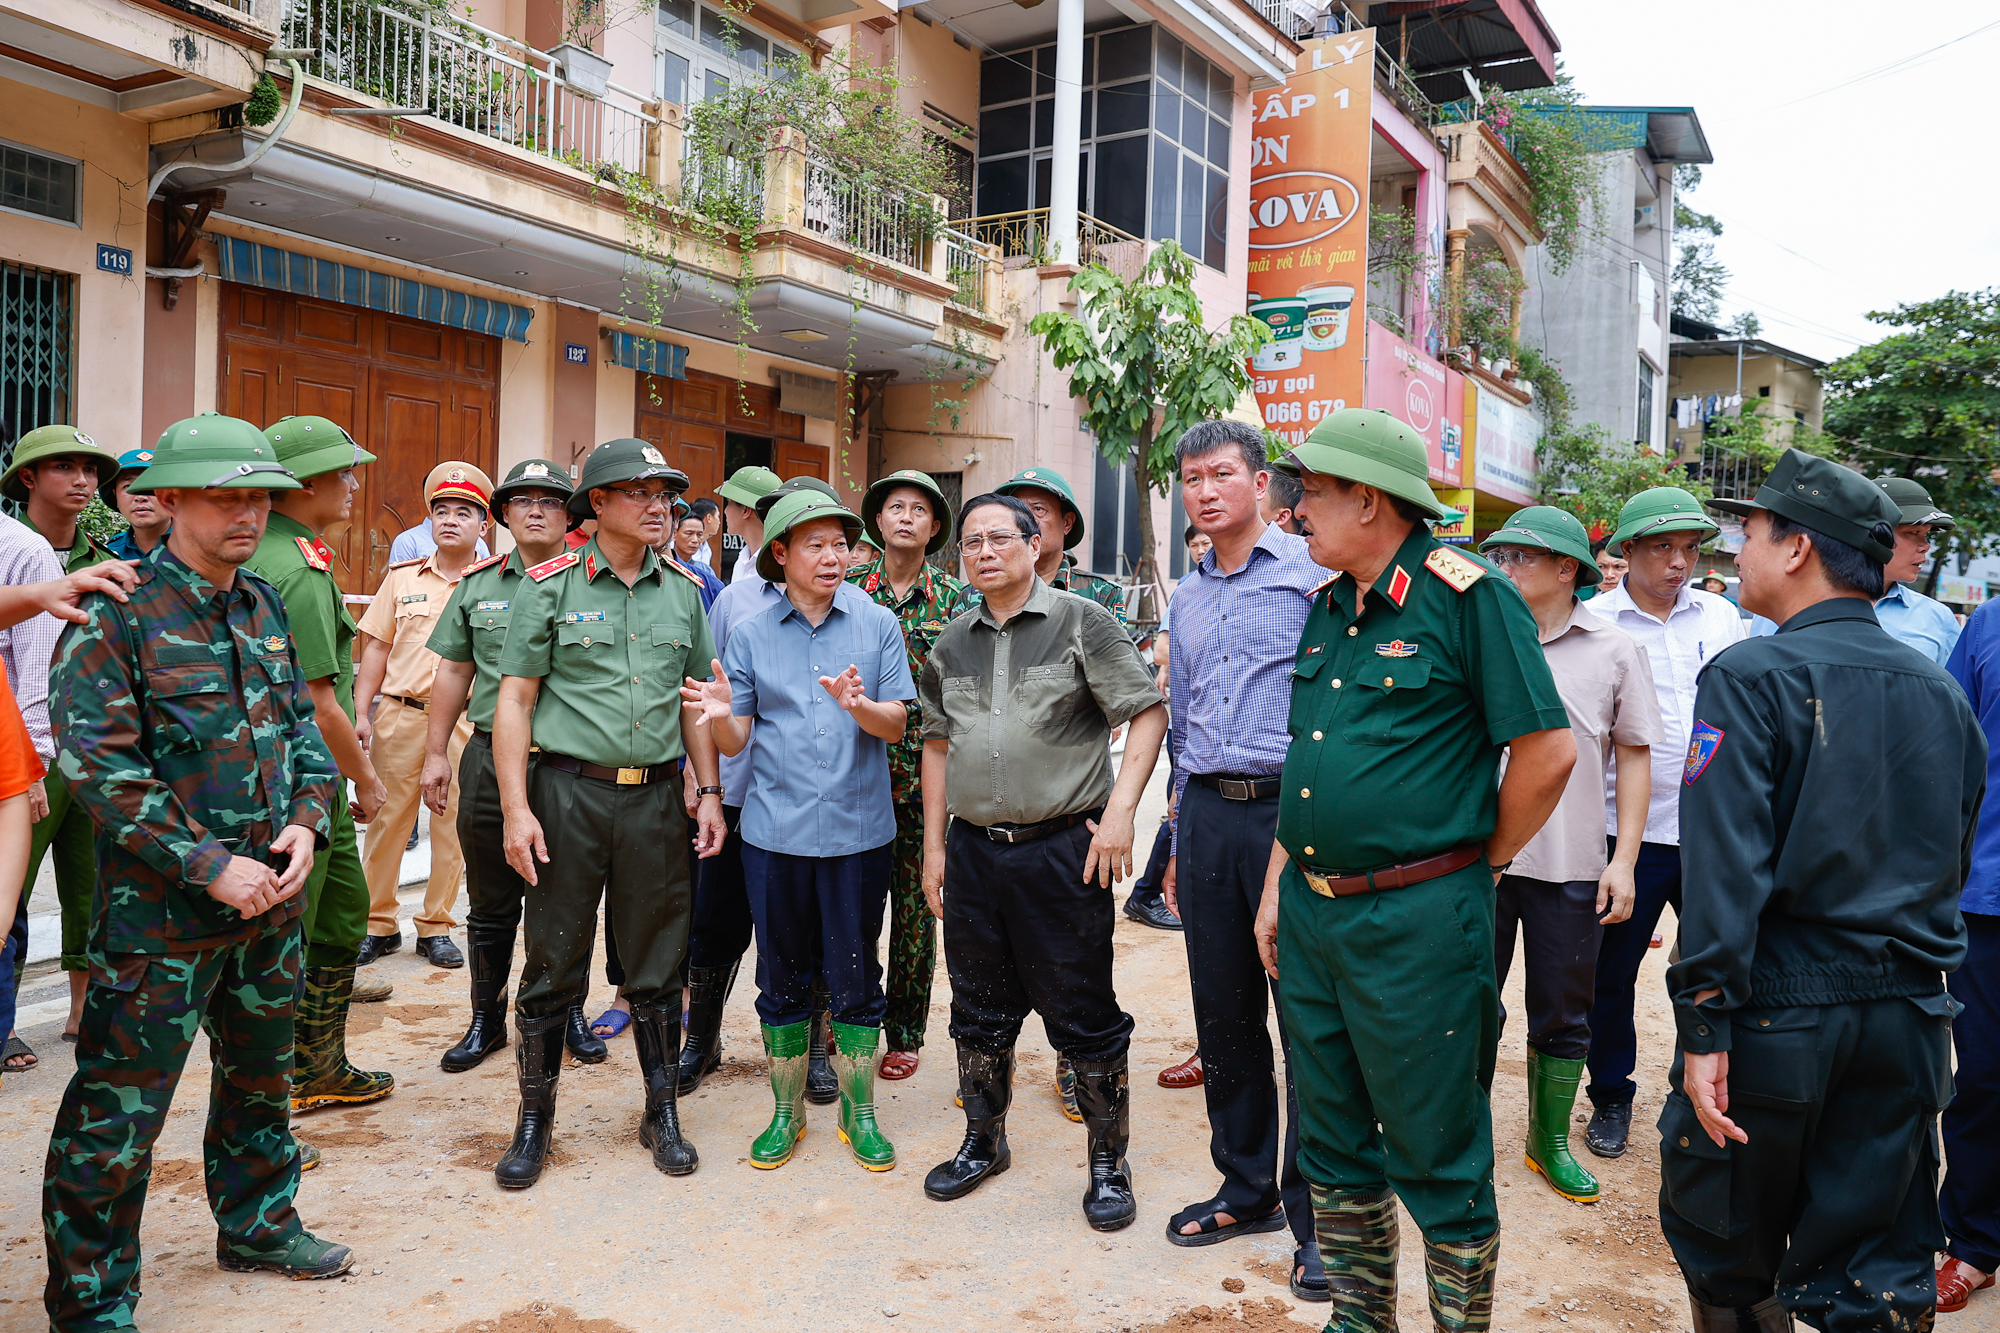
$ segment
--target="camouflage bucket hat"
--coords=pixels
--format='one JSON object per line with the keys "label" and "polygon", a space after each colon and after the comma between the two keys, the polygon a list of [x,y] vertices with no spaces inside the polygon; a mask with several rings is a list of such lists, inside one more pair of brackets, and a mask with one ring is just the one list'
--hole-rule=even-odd
{"label": "camouflage bucket hat", "polygon": [[933,555],[952,538],[953,520],[946,497],[937,482],[927,474],[913,469],[905,469],[884,476],[871,485],[864,495],[860,508],[865,538],[878,550],[887,550],[878,525],[880,512],[888,497],[897,487],[911,487],[926,493],[933,500],[940,523],[939,529],[927,543],[924,553]]}
{"label": "camouflage bucket hat", "polygon": [[850,543],[860,533],[862,525],[859,517],[832,500],[810,490],[785,497],[772,509],[765,522],[764,541],[757,554],[756,572],[769,583],[783,583],[783,567],[778,563],[772,550],[773,543],[803,523],[829,518],[841,520]]}
{"label": "camouflage bucket hat", "polygon": [[278,457],[266,434],[249,421],[207,412],[178,422],[165,429],[155,447],[151,464],[129,482],[128,491],[141,494],[174,488],[203,489],[226,488],[279,490],[300,490],[300,483]]}

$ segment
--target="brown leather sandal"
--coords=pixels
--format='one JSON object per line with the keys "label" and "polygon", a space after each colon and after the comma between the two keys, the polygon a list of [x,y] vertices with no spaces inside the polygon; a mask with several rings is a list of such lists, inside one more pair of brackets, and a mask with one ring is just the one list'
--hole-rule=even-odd
{"label": "brown leather sandal", "polygon": [[1936,1308],[1939,1313],[1957,1312],[1964,1309],[1974,1291],[1992,1287],[1996,1276],[1985,1274],[1955,1258],[1947,1258],[1936,1272],[1937,1301]]}
{"label": "brown leather sandal", "polygon": [[916,1072],[920,1062],[918,1053],[914,1051],[890,1050],[881,1057],[879,1064],[879,1077],[886,1080],[897,1081],[909,1078]]}
{"label": "brown leather sandal", "polygon": [[1157,1081],[1160,1086],[1170,1089],[1183,1090],[1202,1087],[1205,1077],[1200,1053],[1198,1049],[1187,1061],[1163,1069],[1157,1076]]}

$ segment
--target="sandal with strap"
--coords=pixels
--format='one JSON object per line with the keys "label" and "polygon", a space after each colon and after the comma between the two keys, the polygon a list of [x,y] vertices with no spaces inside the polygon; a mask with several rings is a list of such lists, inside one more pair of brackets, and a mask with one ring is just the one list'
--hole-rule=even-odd
{"label": "sandal with strap", "polygon": [[885,1080],[896,1081],[907,1079],[913,1075],[919,1067],[920,1059],[917,1051],[890,1050],[881,1057],[879,1064],[879,1077]]}
{"label": "sandal with strap", "polygon": [[1199,1049],[1185,1061],[1162,1069],[1156,1078],[1160,1087],[1176,1090],[1185,1090],[1203,1086],[1205,1078],[1201,1055]]}
{"label": "sandal with strap", "polygon": [[[1261,1216],[1246,1218],[1225,1224],[1216,1220],[1223,1213],[1234,1215],[1234,1209],[1223,1200],[1217,1198],[1187,1207],[1170,1218],[1166,1226],[1166,1237],[1172,1244],[1182,1247],[1201,1247],[1216,1244],[1239,1236],[1274,1232],[1284,1229],[1286,1222],[1282,1205]],[[1199,1231],[1185,1235],[1180,1229],[1190,1222],[1198,1223]]]}
{"label": "sandal with strap", "polygon": [[[632,1020],[629,1010],[613,1008],[605,1011],[591,1026],[591,1034],[602,1039],[617,1038],[630,1026]],[[609,1031],[599,1031],[603,1028],[609,1028]]]}
{"label": "sandal with strap", "polygon": [[1973,1292],[1994,1286],[1996,1278],[1991,1274],[1983,1274],[1975,1268],[1955,1258],[1947,1258],[1936,1272],[1937,1309],[1938,1313],[1952,1313],[1965,1309]]}
{"label": "sandal with strap", "polygon": [[[6,1039],[4,1050],[0,1050],[0,1073],[21,1073],[35,1068],[39,1063],[39,1058],[31,1047],[16,1034]],[[8,1063],[22,1056],[28,1061],[24,1064],[14,1064]]]}

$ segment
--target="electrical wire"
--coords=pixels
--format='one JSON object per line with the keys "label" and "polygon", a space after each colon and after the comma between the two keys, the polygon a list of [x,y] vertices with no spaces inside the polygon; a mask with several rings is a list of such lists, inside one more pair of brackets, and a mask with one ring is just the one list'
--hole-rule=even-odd
{"label": "electrical wire", "polygon": [[1774,106],[1770,110],[1784,109],[1868,81],[1902,71],[1917,61],[1959,43],[2000,28],[2000,20],[1995,20],[1964,34],[1908,56],[1854,76],[1842,82]]}

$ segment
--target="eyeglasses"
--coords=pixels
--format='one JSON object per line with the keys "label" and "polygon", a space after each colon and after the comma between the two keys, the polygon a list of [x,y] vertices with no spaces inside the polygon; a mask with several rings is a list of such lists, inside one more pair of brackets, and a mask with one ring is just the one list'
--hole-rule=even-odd
{"label": "eyeglasses", "polygon": [[1504,568],[1516,565],[1526,567],[1536,566],[1545,559],[1545,553],[1519,548],[1502,547],[1482,554],[1493,563]]}
{"label": "eyeglasses", "polygon": [[1015,543],[1029,540],[1018,533],[1001,532],[988,535],[976,535],[963,538],[959,543],[961,552],[967,555],[976,555],[989,546],[997,554],[1003,554]]}
{"label": "eyeglasses", "polygon": [[646,509],[656,506],[670,507],[674,498],[668,490],[651,491],[643,489],[630,489],[619,487],[606,487],[611,491]]}
{"label": "eyeglasses", "polygon": [[[525,511],[559,512],[564,509],[566,503],[563,499],[554,497],[533,497],[517,496],[508,498],[507,505]],[[628,494],[632,492],[622,492]]]}

